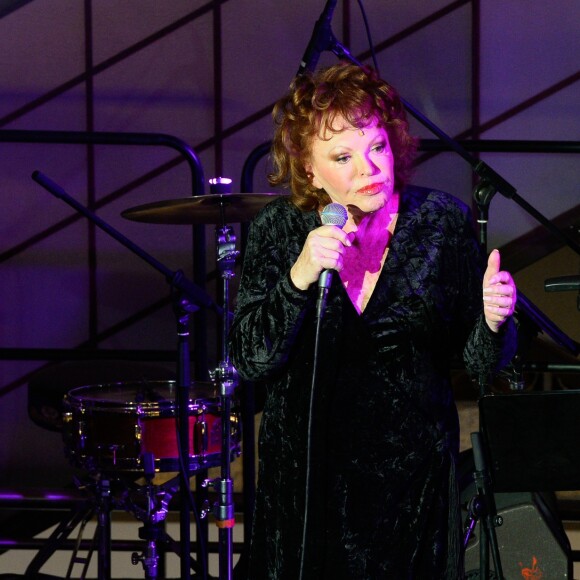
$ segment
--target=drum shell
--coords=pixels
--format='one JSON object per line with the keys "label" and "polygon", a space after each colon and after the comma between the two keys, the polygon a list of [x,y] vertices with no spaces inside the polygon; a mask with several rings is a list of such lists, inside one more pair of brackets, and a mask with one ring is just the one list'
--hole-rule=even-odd
{"label": "drum shell", "polygon": [[[141,472],[143,468],[143,454],[152,453],[156,472],[179,471],[178,435],[177,431],[175,395],[177,387],[173,381],[157,381],[145,383],[113,383],[80,387],[71,390],[64,399],[63,433],[65,451],[73,464],[90,471],[111,472]],[[189,468],[191,472],[221,465],[221,404],[213,385],[195,383],[191,386],[188,410],[189,434]],[[233,411],[230,415],[231,430],[230,460],[239,454],[240,430],[238,414]]]}

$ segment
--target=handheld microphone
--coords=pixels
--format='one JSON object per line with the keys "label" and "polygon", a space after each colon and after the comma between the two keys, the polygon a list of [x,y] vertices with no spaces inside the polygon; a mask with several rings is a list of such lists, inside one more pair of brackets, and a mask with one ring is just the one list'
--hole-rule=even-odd
{"label": "handheld microphone", "polygon": [[301,62],[296,76],[300,76],[307,72],[312,72],[315,68],[322,52],[329,49],[333,44],[334,40],[334,36],[331,29],[331,23],[333,12],[336,6],[337,0],[328,0],[321,15],[315,24],[312,35]]}
{"label": "handheld microphone", "polygon": [[[347,220],[347,211],[345,207],[338,203],[331,203],[323,208],[321,215],[321,220],[323,225],[334,225],[343,228]],[[327,269],[321,272],[318,283],[319,293],[317,307],[318,316],[321,317],[325,308],[326,296],[332,282],[332,270]]]}

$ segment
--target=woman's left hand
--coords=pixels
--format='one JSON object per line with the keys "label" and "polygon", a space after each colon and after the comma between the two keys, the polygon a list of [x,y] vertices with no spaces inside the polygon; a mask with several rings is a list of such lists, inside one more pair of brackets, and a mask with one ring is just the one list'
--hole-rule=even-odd
{"label": "woman's left hand", "polygon": [[496,249],[490,253],[488,260],[488,265],[483,278],[483,300],[485,320],[490,329],[494,332],[498,332],[500,327],[505,321],[509,317],[513,314],[517,299],[517,292],[515,284],[510,273],[506,271],[500,271],[500,252]]}

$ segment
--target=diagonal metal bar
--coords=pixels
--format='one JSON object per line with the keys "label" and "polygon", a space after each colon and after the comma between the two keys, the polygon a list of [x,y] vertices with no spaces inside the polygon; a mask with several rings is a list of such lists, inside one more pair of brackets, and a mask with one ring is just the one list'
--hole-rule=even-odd
{"label": "diagonal metal bar", "polygon": [[[376,54],[382,51],[409,37],[433,23],[467,4],[471,4],[472,0],[457,0],[437,11],[411,25],[374,46]],[[371,50],[366,50],[357,56],[357,60],[365,60],[371,56]]]}
{"label": "diagonal metal bar", "polygon": [[203,6],[172,23],[96,65],[90,69],[72,78],[19,108],[0,118],[0,127],[5,126],[73,88],[85,82],[89,76],[94,76],[108,69],[138,52],[211,11],[218,5],[224,4],[230,0],[213,0]]}

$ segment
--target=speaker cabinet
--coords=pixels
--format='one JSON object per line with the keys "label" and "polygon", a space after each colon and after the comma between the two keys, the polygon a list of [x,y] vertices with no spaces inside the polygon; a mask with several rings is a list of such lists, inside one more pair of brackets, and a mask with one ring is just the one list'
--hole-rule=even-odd
{"label": "speaker cabinet", "polygon": [[[572,579],[572,560],[569,542],[555,509],[555,496],[550,493],[515,492],[494,494],[497,512],[503,519],[503,524],[495,528],[498,543],[500,560],[505,580],[539,580]],[[465,556],[465,574],[466,580],[480,579],[480,555],[481,524],[479,520],[467,544]],[[462,505],[466,506],[475,493],[475,485],[470,485],[461,493]],[[491,548],[489,554],[490,570],[494,570]],[[489,578],[498,578],[493,571]],[[464,523],[468,513],[463,510]]]}

